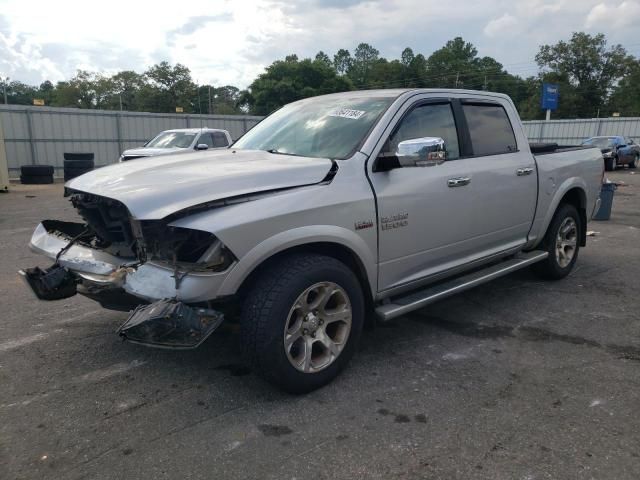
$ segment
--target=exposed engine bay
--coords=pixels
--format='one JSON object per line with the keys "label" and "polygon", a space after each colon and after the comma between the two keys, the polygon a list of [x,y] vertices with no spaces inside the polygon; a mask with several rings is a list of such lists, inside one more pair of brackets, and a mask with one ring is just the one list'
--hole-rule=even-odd
{"label": "exposed engine bay", "polygon": [[[166,220],[137,221],[131,217],[126,207],[118,201],[90,194],[78,192],[70,194],[70,200],[86,224],[87,234],[77,240],[86,243],[93,248],[100,249],[119,257],[135,258],[141,263],[152,260],[166,262],[177,268],[182,267],[188,270],[198,270],[221,271],[227,268],[234,259],[233,255],[212,233],[170,226]],[[76,226],[72,230],[68,227],[60,233],[69,235],[78,234]]]}

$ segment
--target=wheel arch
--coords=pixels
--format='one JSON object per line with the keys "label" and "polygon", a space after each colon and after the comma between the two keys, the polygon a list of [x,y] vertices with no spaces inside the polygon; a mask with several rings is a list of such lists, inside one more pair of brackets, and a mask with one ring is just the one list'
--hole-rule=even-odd
{"label": "wheel arch", "polygon": [[328,226],[318,226],[316,227],[304,227],[290,231],[280,233],[262,242],[242,257],[221,286],[219,296],[241,295],[261,271],[284,256],[289,254],[306,252],[320,254],[332,257],[344,263],[353,271],[361,285],[366,300],[372,302],[377,286],[377,267],[375,254],[361,237],[354,233],[340,227]]}
{"label": "wheel arch", "polygon": [[554,215],[562,204],[569,204],[574,206],[578,212],[580,221],[580,246],[586,246],[587,208],[587,196],[584,186],[580,183],[568,181],[562,188],[558,190],[550,209],[545,220],[544,235],[541,236],[540,241],[542,241],[548,230]]}

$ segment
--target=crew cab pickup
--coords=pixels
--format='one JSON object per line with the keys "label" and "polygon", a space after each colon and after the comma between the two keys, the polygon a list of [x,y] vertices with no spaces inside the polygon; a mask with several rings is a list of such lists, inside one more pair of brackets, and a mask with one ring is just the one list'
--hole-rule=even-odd
{"label": "crew cab pickup", "polygon": [[304,99],[277,110],[224,151],[198,151],[185,160],[170,155],[105,167],[69,181],[64,191],[84,221],[78,224],[46,219],[36,227],[29,246],[55,261],[51,267],[26,269],[20,272],[40,299],[50,300],[80,293],[111,309],[132,310],[119,332],[126,340],[168,348],[191,348],[200,344],[223,320],[238,321],[245,357],[253,369],[289,392],[306,392],[326,384],[344,368],[354,352],[365,321],[384,322],[471,287],[528,266],[547,279],[561,279],[571,271],[586,240],[586,226],[598,205],[604,165],[600,148],[536,145],[531,149],[512,101],[503,94],[471,91],[415,89],[348,92]]}

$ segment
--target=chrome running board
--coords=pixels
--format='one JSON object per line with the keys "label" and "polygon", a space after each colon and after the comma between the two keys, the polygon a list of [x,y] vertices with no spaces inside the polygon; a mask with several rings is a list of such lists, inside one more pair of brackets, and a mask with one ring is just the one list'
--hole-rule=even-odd
{"label": "chrome running board", "polygon": [[548,258],[548,252],[542,251],[532,251],[519,254],[509,259],[466,275],[449,280],[403,296],[392,298],[391,302],[380,305],[375,310],[377,316],[380,321],[384,322],[425,306],[439,300],[469,289],[518,270]]}

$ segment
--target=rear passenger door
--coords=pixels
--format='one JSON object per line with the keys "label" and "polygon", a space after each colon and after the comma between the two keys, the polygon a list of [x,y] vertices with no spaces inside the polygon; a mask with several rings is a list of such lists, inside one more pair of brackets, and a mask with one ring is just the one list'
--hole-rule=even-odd
{"label": "rear passenger door", "polygon": [[[465,265],[524,244],[535,212],[537,181],[534,160],[527,148],[520,152],[505,106],[499,103],[483,102],[463,98],[429,99],[415,101],[402,109],[396,124],[389,127],[389,133],[372,168],[370,178],[377,197],[379,233],[379,289],[386,290],[400,288],[438,273]],[[447,152],[445,161],[438,160],[438,153],[426,155],[429,160],[408,161],[402,153],[418,141],[428,152],[434,140],[443,140]],[[383,156],[401,157],[394,168],[384,171],[375,166]]]}

